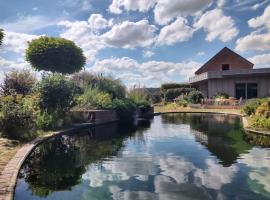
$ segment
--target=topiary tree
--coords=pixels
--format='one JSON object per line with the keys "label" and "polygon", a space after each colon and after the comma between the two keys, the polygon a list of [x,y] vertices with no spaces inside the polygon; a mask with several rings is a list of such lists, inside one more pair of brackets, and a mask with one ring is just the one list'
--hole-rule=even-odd
{"label": "topiary tree", "polygon": [[81,48],[76,46],[74,42],[61,38],[45,37],[41,37],[33,40],[29,43],[28,49],[26,51],[26,60],[30,63],[32,67],[39,71],[43,70],[46,71],[56,72],[66,74],[70,74],[78,71],[82,69],[85,64],[86,59]]}
{"label": "topiary tree", "polygon": [[4,34],[3,29],[0,29],[0,44],[1,46],[4,36]]}

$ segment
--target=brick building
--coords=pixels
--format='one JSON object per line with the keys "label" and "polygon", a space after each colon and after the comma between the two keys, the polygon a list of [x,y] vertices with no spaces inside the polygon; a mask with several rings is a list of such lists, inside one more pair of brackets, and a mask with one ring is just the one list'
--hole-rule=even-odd
{"label": "brick building", "polygon": [[197,87],[206,97],[211,98],[219,92],[223,92],[227,94],[232,97],[247,99],[260,97],[266,97],[270,96],[270,68],[253,68],[254,64],[244,58],[233,51],[226,47],[225,47],[195,72],[195,76],[189,79],[189,83],[193,86]]}

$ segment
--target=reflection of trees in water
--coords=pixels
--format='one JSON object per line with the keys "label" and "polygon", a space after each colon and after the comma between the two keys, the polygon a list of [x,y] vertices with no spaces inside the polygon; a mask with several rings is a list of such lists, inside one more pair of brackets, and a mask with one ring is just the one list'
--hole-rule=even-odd
{"label": "reflection of trees in water", "polygon": [[207,146],[208,150],[216,156],[217,156],[223,166],[229,166],[233,164],[239,156],[240,154],[245,152],[252,147],[244,140],[244,133],[240,121],[239,117],[235,116],[228,115],[206,114],[191,114],[185,113],[183,114],[174,114],[162,115],[162,119],[163,123],[186,124],[190,124],[191,131],[194,135],[196,140],[205,146]]}
{"label": "reflection of trees in water", "polygon": [[[124,145],[123,142],[127,136],[133,134],[137,127],[131,127],[133,126],[119,128],[117,124],[109,124],[111,125],[93,127],[79,132],[73,135],[66,135],[55,137],[37,147],[28,158],[20,171],[19,177],[24,178],[33,194],[41,197],[45,197],[55,191],[66,190],[70,190],[72,186],[74,186],[80,183],[82,178],[82,174],[85,172],[86,166],[92,163],[102,163],[103,158],[108,158],[112,156],[116,156]],[[149,126],[142,126],[138,134],[142,133],[144,129]]]}

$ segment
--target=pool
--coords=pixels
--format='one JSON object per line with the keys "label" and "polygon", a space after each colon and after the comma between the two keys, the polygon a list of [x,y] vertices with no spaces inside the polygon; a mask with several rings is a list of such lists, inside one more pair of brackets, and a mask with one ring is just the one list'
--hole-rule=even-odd
{"label": "pool", "polygon": [[240,120],[237,116],[210,114],[165,114],[154,118],[150,121],[142,121],[137,126],[125,127],[115,124],[86,129],[74,134],[58,136],[47,141],[40,145],[32,152],[23,165],[20,171],[14,196],[14,200],[30,200],[34,199],[63,200],[79,199],[88,200],[98,200],[147,199],[173,200],[198,199],[203,200],[211,199],[230,200],[235,199],[239,200],[244,199],[257,200],[270,199],[270,149],[251,145],[247,140],[243,131]]}

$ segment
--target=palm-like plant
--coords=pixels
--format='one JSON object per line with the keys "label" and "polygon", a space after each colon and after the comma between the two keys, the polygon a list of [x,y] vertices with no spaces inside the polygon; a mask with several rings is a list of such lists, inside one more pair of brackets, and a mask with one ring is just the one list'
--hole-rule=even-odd
{"label": "palm-like plant", "polygon": [[4,33],[3,29],[0,28],[0,45],[1,45],[4,37]]}

